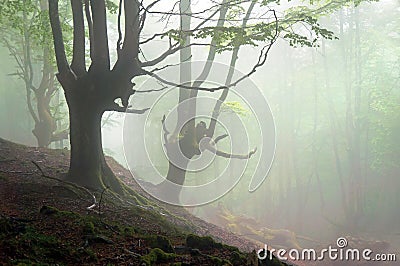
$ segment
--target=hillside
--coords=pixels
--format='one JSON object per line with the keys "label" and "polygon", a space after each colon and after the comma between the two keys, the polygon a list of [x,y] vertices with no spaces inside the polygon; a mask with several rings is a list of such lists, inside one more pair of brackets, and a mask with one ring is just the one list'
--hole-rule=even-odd
{"label": "hillside", "polygon": [[253,250],[258,248],[255,244],[225,231],[218,227],[193,216],[184,209],[159,203],[148,197],[136,183],[129,172],[111,158],[107,159],[114,172],[136,192],[134,197],[122,198],[105,191],[93,193],[81,187],[62,181],[63,175],[67,171],[69,155],[67,150],[54,150],[28,147],[16,144],[0,139],[0,264],[10,264],[27,265],[37,264],[80,265],[84,264],[97,265],[284,265],[277,261],[259,262]]}

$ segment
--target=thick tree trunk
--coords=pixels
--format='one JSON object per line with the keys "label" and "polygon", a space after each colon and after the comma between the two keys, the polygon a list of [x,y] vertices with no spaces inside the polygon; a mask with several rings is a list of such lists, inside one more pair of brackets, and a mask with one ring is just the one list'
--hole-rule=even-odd
{"label": "thick tree trunk", "polygon": [[83,98],[79,99],[68,99],[70,122],[70,133],[71,155],[70,167],[68,173],[67,180],[73,182],[91,189],[101,190],[107,187],[118,193],[122,193],[123,191],[121,183],[115,176],[107,164],[104,155],[102,147],[101,128],[102,109],[91,103],[96,103],[93,101],[85,101]]}
{"label": "thick tree trunk", "polygon": [[[169,165],[168,172],[166,178],[163,182],[158,185],[160,189],[160,193],[165,193],[164,198],[168,199],[169,202],[174,203],[178,203],[180,202],[179,198],[181,193],[182,187],[184,183],[186,174],[187,165],[189,162],[189,160],[187,160],[187,164],[182,167],[180,167],[176,166],[173,162],[169,161]],[[172,186],[170,182],[174,183],[175,184],[179,186]]]}
{"label": "thick tree trunk", "polygon": [[181,186],[184,184],[187,166],[188,162],[189,164],[189,159],[186,164],[186,167],[178,167],[170,161],[169,160],[169,165],[168,172],[166,177],[166,181],[167,180],[180,186]]}
{"label": "thick tree trunk", "polygon": [[56,129],[55,119],[52,116],[50,112],[50,108],[49,104],[45,98],[44,92],[40,93],[38,92],[35,94],[37,103],[37,114],[38,120],[35,124],[35,128],[32,131],[37,140],[39,147],[48,147],[52,140],[53,134]]}
{"label": "thick tree trunk", "polygon": [[51,130],[45,122],[40,122],[35,124],[35,127],[32,131],[37,141],[38,147],[48,147],[51,142],[52,133]]}
{"label": "thick tree trunk", "polygon": [[[167,197],[171,202],[178,203],[180,194],[184,183],[188,165],[191,160],[195,154],[199,154],[199,152],[194,146],[194,136],[191,134],[187,134],[177,143],[172,142],[167,144],[167,156],[169,160],[168,173],[167,171],[166,179],[158,185],[162,193],[168,193]],[[175,184],[178,186],[171,185],[171,183]]]}

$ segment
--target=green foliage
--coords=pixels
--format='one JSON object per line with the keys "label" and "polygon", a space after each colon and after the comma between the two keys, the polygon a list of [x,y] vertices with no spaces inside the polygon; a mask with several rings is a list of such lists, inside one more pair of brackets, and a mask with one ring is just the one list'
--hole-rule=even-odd
{"label": "green foliage", "polygon": [[109,13],[113,14],[117,14],[119,9],[119,5],[115,4],[114,2],[110,0],[106,0],[106,8],[108,9]]}
{"label": "green foliage", "polygon": [[[283,32],[283,38],[288,41],[290,46],[297,47],[307,46],[310,47],[319,47],[318,40],[322,38],[330,40],[338,39],[333,32],[320,25],[318,18],[327,11],[325,9],[321,9],[318,13],[315,13],[315,10],[311,8],[303,6],[295,6],[285,11],[285,19],[280,23],[279,27],[281,32]],[[302,29],[306,29],[309,35],[305,36]]]}
{"label": "green foliage", "polygon": [[274,3],[279,5],[280,4],[280,0],[262,0],[260,4],[262,6],[268,6],[272,4],[274,4]]}
{"label": "green foliage", "polygon": [[[52,40],[51,31],[48,13],[47,9],[43,9],[39,0],[27,0],[23,1],[5,0],[0,3],[0,23],[3,36],[1,42],[7,41],[15,47],[15,43],[21,46],[20,39],[16,37],[27,36],[29,37],[32,51],[41,50],[44,46],[51,50],[52,46]],[[33,56],[41,60],[40,53]],[[69,28],[71,30],[70,25]]]}
{"label": "green foliage", "polygon": [[232,20],[236,19],[236,18],[241,16],[245,13],[245,9],[242,6],[238,5],[232,5],[234,6],[230,7],[227,13],[226,18],[228,20]]}
{"label": "green foliage", "polygon": [[167,237],[158,235],[156,236],[150,236],[146,238],[146,240],[151,248],[158,248],[168,253],[174,253],[174,250],[169,239]]}
{"label": "green foliage", "polygon": [[[322,38],[331,40],[336,39],[332,31],[321,26],[318,22],[318,18],[325,14],[328,14],[348,3],[347,1],[333,2],[327,1],[321,6],[314,6],[310,7],[304,6],[295,6],[286,10],[283,15],[279,16],[275,13],[276,20],[272,17],[269,21],[261,20],[255,23],[250,23],[244,28],[235,21],[242,19],[246,10],[238,3],[230,3],[226,18],[226,21],[231,21],[228,26],[217,27],[213,26],[204,27],[192,32],[180,32],[180,30],[172,29],[163,35],[181,43],[183,42],[184,36],[189,35],[196,39],[202,40],[212,38],[216,43],[217,49],[217,53],[221,53],[225,51],[231,51],[236,47],[244,45],[257,46],[263,43],[271,41],[279,35],[289,42],[290,45],[295,47],[304,46],[314,47],[318,46],[318,40]],[[280,0],[266,0],[259,3],[261,7],[265,6],[280,5]],[[312,33],[305,36],[304,32]]]}
{"label": "green foliage", "polygon": [[210,236],[205,236],[203,237],[191,234],[189,234],[186,238],[186,246],[192,248],[202,250],[208,250],[216,248],[221,248],[224,246],[220,243],[218,243],[213,240]]}
{"label": "green foliage", "polygon": [[156,265],[161,263],[165,263],[170,261],[176,257],[176,255],[171,253],[166,253],[162,250],[158,248],[155,248],[151,250],[149,254],[146,255],[141,257],[142,262],[146,264],[144,265]]}
{"label": "green foliage", "polygon": [[229,102],[225,102],[222,104],[220,112],[232,112],[244,117],[249,115],[250,111],[243,106],[240,102],[236,101],[227,101]]}

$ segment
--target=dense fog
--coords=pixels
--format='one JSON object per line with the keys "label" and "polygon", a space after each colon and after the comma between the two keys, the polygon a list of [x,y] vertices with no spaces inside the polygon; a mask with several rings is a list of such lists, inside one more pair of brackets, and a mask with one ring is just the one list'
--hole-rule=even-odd
{"label": "dense fog", "polygon": [[[356,7],[350,4],[320,18],[320,25],[334,33],[334,39],[319,39],[316,47],[293,47],[285,38],[279,38],[269,52],[266,63],[247,79],[233,88],[223,105],[216,131],[220,135],[227,132],[231,135],[217,146],[222,150],[244,155],[257,147],[253,156],[245,160],[207,155],[195,157],[188,167],[194,171],[187,171],[185,186],[199,186],[211,182],[223,173],[230,179],[232,190],[220,185],[213,185],[208,191],[215,194],[214,200],[204,200],[208,203],[186,209],[193,214],[236,233],[263,242],[252,235],[251,231],[241,232],[237,224],[256,222],[259,227],[293,232],[300,247],[318,247],[335,243],[338,237],[351,237],[388,243],[393,251],[400,249],[400,144],[400,2],[396,0],[384,0],[377,2],[363,2]],[[178,88],[155,92],[137,93],[131,97],[130,104],[137,109],[152,107],[145,114],[129,114],[106,112],[103,116],[103,151],[131,170],[138,179],[157,184],[168,172],[168,161],[163,145],[163,116],[171,114],[164,125],[172,132],[177,119],[174,113],[178,102]],[[39,145],[32,133],[35,122],[29,113],[25,83],[18,76],[18,65],[4,42],[0,49],[0,138],[31,146]],[[202,87],[223,86],[231,57],[230,50],[217,54],[211,72]],[[239,51],[234,78],[248,72],[257,60],[262,46],[244,46]],[[57,113],[57,131],[68,130],[68,111],[62,89],[58,86],[51,101],[51,113]],[[211,92],[201,91],[198,95],[198,122],[203,116],[211,115],[213,105],[220,96],[220,91]],[[193,47],[192,62],[192,79],[196,78],[204,66],[209,47]],[[162,53],[168,46],[168,39],[161,39],[142,49],[141,56],[151,59]],[[149,77],[134,78],[137,91],[161,88],[163,84]],[[249,185],[260,163],[268,176],[254,192],[249,192]],[[155,15],[144,29],[145,36],[151,36],[153,32],[162,31],[166,22]],[[178,65],[159,72],[166,79],[179,83]],[[181,194],[181,201],[202,201],[203,194]],[[68,139],[51,143],[50,148],[70,148]],[[261,92],[266,101],[257,101],[248,95],[253,89]],[[38,84],[41,71],[40,64],[36,62],[34,82]],[[179,18],[173,17],[167,26],[171,28],[179,24]],[[110,45],[118,38],[117,32],[110,30]],[[174,55],[163,64],[173,64],[180,60]],[[192,11],[201,10],[203,5],[197,0]],[[115,20],[109,19],[109,28],[113,29]],[[202,160],[209,162],[202,168]],[[262,148],[271,155],[262,154]],[[229,215],[235,215],[235,219],[229,220]],[[225,215],[226,220],[217,219]],[[282,10],[290,5],[282,5]]]}

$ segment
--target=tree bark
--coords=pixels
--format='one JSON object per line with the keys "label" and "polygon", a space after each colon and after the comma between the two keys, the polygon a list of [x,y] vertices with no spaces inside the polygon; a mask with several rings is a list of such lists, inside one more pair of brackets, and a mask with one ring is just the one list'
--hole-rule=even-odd
{"label": "tree bark", "polygon": [[118,193],[122,193],[123,189],[121,184],[107,164],[103,153],[101,131],[101,121],[104,111],[101,107],[101,102],[89,93],[76,93],[76,90],[82,90],[86,88],[75,88],[75,92],[73,96],[66,94],[67,101],[69,109],[70,125],[70,133],[71,155],[70,167],[67,176],[67,180],[73,182],[91,189],[101,190],[107,187]]}

